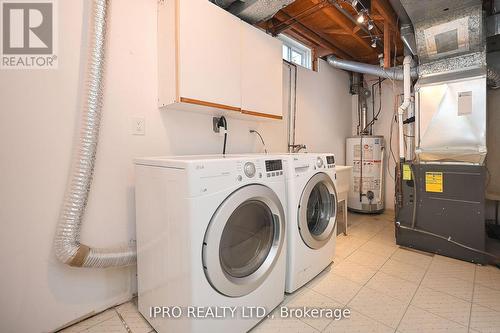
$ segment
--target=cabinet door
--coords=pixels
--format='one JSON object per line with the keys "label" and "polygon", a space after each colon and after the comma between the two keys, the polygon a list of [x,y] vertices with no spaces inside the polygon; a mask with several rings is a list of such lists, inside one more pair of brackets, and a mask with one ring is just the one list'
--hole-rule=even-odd
{"label": "cabinet door", "polygon": [[253,113],[273,116],[279,119],[282,115],[282,93],[283,73],[282,50],[282,42],[251,26],[242,22],[242,70],[241,74],[242,78],[242,112],[251,114]]}
{"label": "cabinet door", "polygon": [[219,104],[237,109],[241,107],[241,49],[240,36],[241,22],[238,18],[207,0],[178,0],[178,17],[179,21],[178,48],[178,92],[180,98],[197,100],[203,102]]}

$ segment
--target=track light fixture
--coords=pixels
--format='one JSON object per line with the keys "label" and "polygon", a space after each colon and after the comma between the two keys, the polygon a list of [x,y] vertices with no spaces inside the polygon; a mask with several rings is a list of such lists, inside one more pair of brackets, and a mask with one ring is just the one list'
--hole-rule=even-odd
{"label": "track light fixture", "polygon": [[370,20],[367,25],[368,30],[370,30],[370,31],[374,28],[374,24],[373,21]]}
{"label": "track light fixture", "polygon": [[358,0],[352,0],[351,4],[352,6],[352,7],[356,8],[356,7],[358,4]]}
{"label": "track light fixture", "polygon": [[362,10],[358,13],[358,15],[356,19],[357,22],[361,24],[365,22],[365,12],[366,11]]}
{"label": "track light fixture", "polygon": [[372,48],[376,48],[377,47],[378,37],[374,37],[372,40],[371,48],[372,46]]}

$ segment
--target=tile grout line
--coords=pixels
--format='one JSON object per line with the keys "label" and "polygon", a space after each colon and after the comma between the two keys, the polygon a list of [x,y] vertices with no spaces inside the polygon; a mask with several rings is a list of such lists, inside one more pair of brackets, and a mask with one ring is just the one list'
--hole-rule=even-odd
{"label": "tile grout line", "polygon": [[[87,318],[80,321],[76,322],[73,324],[62,329],[63,331],[72,327],[76,327],[77,325],[85,322],[106,312],[107,311],[111,310],[110,309],[106,309]],[[79,330],[78,332],[82,332],[87,331],[87,330],[105,322],[106,321],[110,320],[112,318],[105,318],[107,319],[103,319],[94,324],[82,329],[81,331]]]}
{"label": "tile grout line", "polygon": [[122,324],[128,333],[133,333],[132,331],[127,324],[121,314],[117,311],[116,307],[115,306],[114,310],[117,315],[119,318]]}
{"label": "tile grout line", "polygon": [[[351,301],[353,300],[372,278],[376,275],[377,272],[379,272],[380,268],[376,270],[375,269],[375,274],[372,275],[364,284],[360,284],[345,277],[341,276],[343,278],[357,284],[361,285],[361,287],[351,299],[347,302],[346,301],[346,305],[341,308],[346,309]],[[357,248],[350,254],[341,261],[345,261],[348,258],[361,247],[377,236],[385,227],[378,232],[369,238]],[[358,312],[364,316],[373,320],[385,326],[390,327],[385,324],[379,321],[378,320],[366,315],[359,311]],[[334,321],[333,319],[321,332],[324,332]],[[322,294],[316,291],[316,292],[337,302],[339,301],[335,300],[328,296]],[[369,267],[359,264],[357,264],[364,267],[369,268]],[[386,260],[386,261],[390,259],[390,257]],[[331,273],[335,274],[334,272]],[[332,269],[333,271],[333,266]]]}
{"label": "tile grout line", "polygon": [[415,290],[412,297],[408,303],[404,312],[403,315],[399,321],[395,331],[397,332],[411,304],[416,294],[420,288],[424,279],[428,272],[431,265],[434,260],[435,257],[433,257],[429,264],[428,264],[424,274],[420,280],[420,281],[417,288]]}
{"label": "tile grout line", "polygon": [[[410,304],[414,297],[412,297],[412,299],[409,304],[408,307],[411,305],[421,310],[428,313],[440,318],[457,324],[465,328],[464,324],[443,316],[435,313],[429,310],[413,304],[414,305]],[[422,285],[422,287],[433,290],[434,291],[443,293],[449,296],[455,297],[456,298],[465,302],[466,301],[462,299],[452,295],[450,295],[441,291],[436,290]],[[420,283],[414,295],[415,296],[419,288],[420,290],[421,285]],[[470,313],[472,310],[472,301],[470,302],[466,302],[471,304],[471,308]],[[427,270],[426,269],[426,274],[428,273],[427,272],[430,267],[430,264]],[[425,277],[425,274],[422,280],[422,282]],[[468,330],[470,330],[470,327],[468,327],[467,326]],[[469,318],[469,324],[470,322],[470,316]],[[406,314],[407,309],[404,313]],[[398,327],[399,329],[399,324]]]}
{"label": "tile grout line", "polygon": [[[372,275],[362,286],[350,300],[346,303],[346,308],[361,291],[365,287],[370,289],[372,288],[367,287],[367,285],[380,270],[385,264],[391,258],[393,254],[390,255],[378,269],[375,270],[375,274]],[[367,315],[360,311],[356,310],[357,311],[363,315],[385,326],[390,327],[384,323],[380,322],[379,320]],[[364,243],[360,246],[364,245],[374,238],[380,233],[381,233],[384,228],[375,234]],[[358,264],[364,267],[368,267],[361,264]],[[396,299],[388,295],[385,295],[394,299]],[[397,331],[397,327],[394,331],[395,332]]]}
{"label": "tile grout line", "polygon": [[473,286],[471,302],[469,317],[468,327],[468,331],[472,330],[471,329],[472,310],[472,309],[474,302],[475,287],[476,283],[477,266],[476,264],[474,271]]}

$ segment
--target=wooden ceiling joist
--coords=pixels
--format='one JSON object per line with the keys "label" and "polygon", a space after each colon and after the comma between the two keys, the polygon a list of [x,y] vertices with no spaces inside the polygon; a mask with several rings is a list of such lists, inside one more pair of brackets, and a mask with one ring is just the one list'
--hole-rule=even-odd
{"label": "wooden ceiling joist", "polygon": [[[355,26],[352,22],[333,6],[327,6],[323,12],[334,21],[339,24],[339,26],[347,32],[351,33],[352,37],[368,50],[372,52],[377,52],[371,48],[370,43],[360,37],[356,34],[353,34],[352,32]],[[315,4],[321,0],[310,0]]]}
{"label": "wooden ceiling joist", "polygon": [[[337,55],[347,59],[351,59],[351,56],[345,52],[340,48],[329,41],[303,24],[304,23],[297,22],[296,25],[298,27],[310,38],[315,42],[323,47],[331,49],[333,53]],[[282,21],[289,19],[291,16],[283,11],[279,11],[274,17]],[[296,30],[294,26],[294,30]]]}
{"label": "wooden ceiling joist", "polygon": [[[316,55],[321,56],[333,54],[340,58],[361,61],[374,64],[379,64],[378,54],[384,52],[384,66],[392,65],[391,59],[401,60],[397,56],[402,53],[403,47],[400,39],[397,16],[388,0],[372,0],[369,16],[375,27],[368,32],[367,26],[363,27],[358,24],[355,19],[358,12],[346,2],[339,0],[296,0],[278,12],[272,19],[259,25],[269,32],[275,34],[283,33],[311,47]],[[377,48],[372,48],[372,38],[378,38]]]}
{"label": "wooden ceiling joist", "polygon": [[387,1],[388,0],[372,0],[372,8],[378,12],[383,18],[384,19],[384,23],[387,22],[392,30],[398,34],[399,30],[397,16],[391,6]]}
{"label": "wooden ceiling joist", "polygon": [[297,14],[292,16],[288,19],[280,23],[273,29],[272,34],[275,36],[291,28],[295,24],[300,23],[300,20],[304,19],[320,10],[325,6],[329,4],[324,0],[319,2]]}

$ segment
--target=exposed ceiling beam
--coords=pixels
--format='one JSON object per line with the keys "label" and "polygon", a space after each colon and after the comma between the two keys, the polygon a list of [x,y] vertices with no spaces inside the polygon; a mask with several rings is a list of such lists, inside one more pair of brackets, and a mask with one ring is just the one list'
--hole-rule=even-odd
{"label": "exposed ceiling beam", "polygon": [[349,32],[347,32],[343,29],[335,28],[326,28],[322,30],[327,34],[338,35],[347,35],[349,36],[353,34]]}
{"label": "exposed ceiling beam", "polygon": [[387,21],[391,29],[398,35],[399,33],[399,28],[397,22],[397,16],[391,6],[387,1],[388,0],[372,0],[372,9],[375,9],[384,19],[384,21]]}
{"label": "exposed ceiling beam", "polygon": [[[294,30],[298,30],[295,28],[298,28],[310,38],[317,44],[332,50],[332,52],[343,58],[348,59],[352,59],[352,57],[337,46],[328,40],[324,38],[303,24],[304,23],[297,22],[295,26],[294,25]],[[275,18],[279,19],[280,21],[284,21],[290,18],[290,16],[282,10],[275,15]]]}
{"label": "exposed ceiling beam", "polygon": [[275,36],[291,28],[291,27],[307,17],[321,10],[325,6],[329,4],[324,0],[319,3],[314,4],[313,6],[309,7],[297,14],[282,22],[276,26],[272,32]]}
{"label": "exposed ceiling beam", "polygon": [[[356,34],[353,34],[353,30],[355,25],[342,13],[334,6],[329,6],[324,9],[323,12],[343,29],[347,32],[351,34],[352,37],[368,50],[376,53],[377,51],[371,47],[369,42],[365,40]],[[321,0],[310,0],[314,3],[316,3]]]}
{"label": "exposed ceiling beam", "polygon": [[384,68],[386,69],[390,67],[391,67],[391,28],[389,23],[386,19],[384,22]]}

